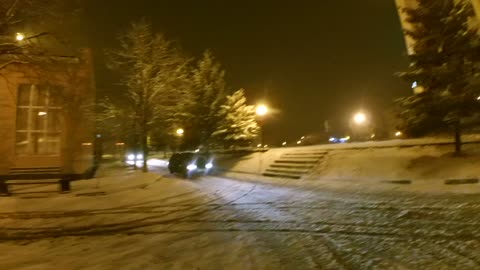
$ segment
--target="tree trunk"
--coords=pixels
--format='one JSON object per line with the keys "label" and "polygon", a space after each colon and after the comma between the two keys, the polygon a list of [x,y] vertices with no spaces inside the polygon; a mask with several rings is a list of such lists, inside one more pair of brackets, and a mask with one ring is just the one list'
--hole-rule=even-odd
{"label": "tree trunk", "polygon": [[141,123],[141,146],[143,157],[143,164],[142,171],[144,172],[148,172],[147,160],[148,158],[148,136],[147,117],[148,105],[145,103],[146,99],[144,95],[143,100],[143,107]]}
{"label": "tree trunk", "polygon": [[145,131],[143,131],[141,137],[141,145],[143,157],[143,166],[142,168],[143,172],[148,172],[147,160],[148,158],[148,150],[147,135]]}
{"label": "tree trunk", "polygon": [[461,129],[460,123],[458,123],[458,121],[455,125],[455,155],[460,155],[462,151],[461,131]]}

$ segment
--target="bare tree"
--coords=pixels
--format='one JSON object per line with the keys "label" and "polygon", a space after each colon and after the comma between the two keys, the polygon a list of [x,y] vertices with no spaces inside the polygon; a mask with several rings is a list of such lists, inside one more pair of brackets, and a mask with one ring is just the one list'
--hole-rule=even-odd
{"label": "bare tree", "polygon": [[[123,79],[121,83],[125,90],[124,95],[128,101],[128,107],[117,108],[121,111],[131,111],[132,113],[129,117],[135,128],[136,142],[140,147],[144,157],[143,170],[147,171],[148,146],[147,141],[154,125],[166,125],[166,120],[172,116],[176,106],[176,101],[180,96],[182,84],[188,74],[185,72],[188,62],[177,47],[162,34],[153,32],[151,25],[144,21],[133,23],[130,28],[119,37],[119,47],[108,51],[109,67],[122,73]],[[125,119],[117,119],[123,121]]]}
{"label": "bare tree", "polygon": [[75,13],[78,7],[77,5],[81,0],[66,1],[58,0],[1,0],[0,5],[0,69],[12,63],[26,63],[30,62],[30,57],[35,56],[42,56],[43,61],[46,61],[45,55],[60,55],[65,56],[67,51],[71,45],[67,42],[75,33],[72,29],[73,23],[77,17]]}

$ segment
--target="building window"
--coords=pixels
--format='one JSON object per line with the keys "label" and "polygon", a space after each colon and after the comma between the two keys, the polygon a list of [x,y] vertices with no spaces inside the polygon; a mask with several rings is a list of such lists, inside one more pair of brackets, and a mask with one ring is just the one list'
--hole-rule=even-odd
{"label": "building window", "polygon": [[59,92],[61,88],[43,85],[22,84],[18,89],[17,104],[16,131],[16,155],[60,155],[62,120],[62,108],[60,103]]}

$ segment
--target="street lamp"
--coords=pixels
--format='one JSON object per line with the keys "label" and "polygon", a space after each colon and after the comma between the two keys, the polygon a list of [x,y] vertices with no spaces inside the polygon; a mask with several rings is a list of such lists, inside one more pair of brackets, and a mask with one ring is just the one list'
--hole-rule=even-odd
{"label": "street lamp", "polygon": [[16,36],[16,40],[19,41],[23,41],[25,38],[24,34],[20,33],[17,33]]}
{"label": "street lamp", "polygon": [[[182,143],[182,139],[184,135],[185,131],[183,130],[185,129],[179,128],[176,130],[176,134],[178,138],[177,142],[178,146],[177,145],[177,150],[180,151],[180,148]],[[176,151],[174,148],[174,152]]]}
{"label": "street lamp", "polygon": [[361,112],[357,113],[356,113],[353,118],[354,122],[358,125],[360,125],[364,124],[367,120],[367,118],[365,114]]}
{"label": "street lamp", "polygon": [[[264,144],[264,140],[263,123],[263,118],[268,114],[269,110],[267,106],[263,104],[259,104],[256,108],[256,114],[259,119],[258,123],[259,127],[260,139],[260,145],[262,145]],[[262,171],[263,151],[262,151],[259,156],[259,173],[263,172]]]}
{"label": "street lamp", "polygon": [[256,111],[257,116],[262,116],[260,117],[267,115],[269,111],[268,107],[266,105],[262,104],[261,104],[257,106]]}
{"label": "street lamp", "polygon": [[262,104],[258,104],[256,108],[256,114],[259,119],[258,123],[260,130],[260,144],[262,145],[264,144],[263,135],[263,118],[268,114],[269,110],[269,109],[266,105]]}

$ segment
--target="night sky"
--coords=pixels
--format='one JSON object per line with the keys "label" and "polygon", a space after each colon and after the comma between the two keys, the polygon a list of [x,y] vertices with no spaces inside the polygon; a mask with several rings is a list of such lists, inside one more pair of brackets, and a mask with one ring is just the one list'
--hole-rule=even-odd
{"label": "night sky", "polygon": [[186,52],[193,56],[198,56],[209,47],[227,71],[227,80],[232,90],[245,87],[251,104],[263,99],[278,111],[268,119],[266,126],[266,140],[270,143],[295,139],[303,135],[322,130],[324,121],[329,119],[334,126],[340,127],[352,112],[361,109],[372,110],[390,104],[393,98],[410,94],[407,84],[394,76],[395,72],[405,69],[407,65],[404,42],[394,0],[343,0],[283,1],[259,0],[255,1],[171,0],[91,0],[87,12],[92,45],[97,51],[97,82],[99,91],[112,90],[115,78],[103,67],[101,54],[103,48],[115,46],[115,38],[133,20],[145,17],[154,24],[155,29],[178,41]]}

